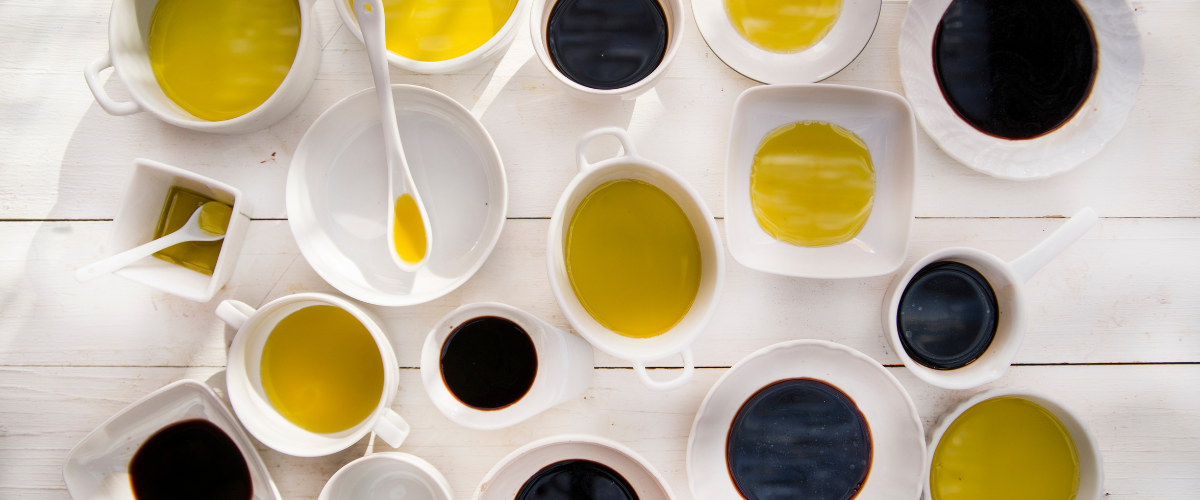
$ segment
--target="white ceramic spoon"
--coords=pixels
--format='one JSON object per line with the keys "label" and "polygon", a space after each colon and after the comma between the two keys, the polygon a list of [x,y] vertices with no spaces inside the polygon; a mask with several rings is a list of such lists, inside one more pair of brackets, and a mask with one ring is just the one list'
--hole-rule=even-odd
{"label": "white ceramic spoon", "polygon": [[216,211],[228,206],[213,202],[209,202],[194,211],[186,223],[179,229],[167,235],[147,243],[112,256],[78,269],[74,275],[75,279],[81,283],[89,282],[99,277],[110,273],[176,244],[192,241],[216,241],[224,238],[224,233],[219,234],[208,232],[201,228],[200,219],[204,211],[209,210],[210,217]]}
{"label": "white ceramic spoon", "polygon": [[[386,58],[385,26],[384,9],[381,0],[358,0],[354,2],[355,15],[361,29],[380,107],[388,172],[387,240],[390,254],[394,262],[404,271],[414,272],[429,260],[432,252],[433,238],[428,214],[415,186],[401,144]],[[395,244],[395,215],[397,199],[407,193],[414,199],[424,227],[426,245],[424,258],[417,262],[408,262],[401,258]]]}

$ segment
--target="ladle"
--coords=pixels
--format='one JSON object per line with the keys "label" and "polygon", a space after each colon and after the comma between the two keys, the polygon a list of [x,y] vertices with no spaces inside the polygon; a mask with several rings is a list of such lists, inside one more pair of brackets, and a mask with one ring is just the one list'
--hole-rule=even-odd
{"label": "ladle", "polygon": [[[380,0],[359,0],[354,3],[354,12],[362,33],[379,103],[388,172],[387,240],[391,257],[398,267],[407,272],[415,272],[429,259],[432,252],[433,235],[428,214],[414,183],[401,143],[386,59],[385,24],[384,8]],[[398,207],[399,199],[406,194],[410,196],[420,216],[423,234],[412,230],[411,223],[401,227],[397,227],[397,210],[403,208],[411,212],[412,206]],[[415,241],[414,246],[421,246],[420,236],[424,238],[424,252],[417,261],[409,261],[402,258],[397,247],[397,229],[401,232],[400,236],[407,241]]]}

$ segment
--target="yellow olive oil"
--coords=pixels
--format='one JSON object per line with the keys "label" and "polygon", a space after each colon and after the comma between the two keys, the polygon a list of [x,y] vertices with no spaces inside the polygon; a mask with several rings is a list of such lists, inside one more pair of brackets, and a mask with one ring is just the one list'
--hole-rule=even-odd
{"label": "yellow olive oil", "polygon": [[186,111],[203,120],[222,121],[242,116],[265,102],[281,84],[289,71],[298,51],[301,27],[300,8],[296,0],[159,0],[150,19],[148,50],[152,70],[159,85],[167,96]]}
{"label": "yellow olive oil", "polygon": [[395,214],[393,236],[396,250],[400,258],[405,262],[413,264],[418,263],[426,257],[427,243],[425,228],[419,210],[413,197],[406,193],[398,197],[394,208]]}
{"label": "yellow olive oil", "polygon": [[[228,204],[191,190],[173,185],[169,190],[154,233],[154,240],[168,235],[183,227],[195,211],[207,203],[214,202],[229,207],[229,211],[215,211],[224,216],[224,222],[201,216],[203,227],[205,223],[211,228],[227,228],[232,212]],[[213,275],[224,239],[215,241],[203,242],[194,241],[176,244],[153,254],[157,258],[209,276]]]}
{"label": "yellow olive oil", "polygon": [[782,126],[768,133],[760,144],[754,156],[750,184],[751,205],[760,227],[777,240],[800,246],[825,246],[843,243],[852,239],[859,233],[869,217],[873,205],[875,178],[871,157],[865,142],[854,133],[840,126],[822,122],[799,122]]}
{"label": "yellow olive oil", "polygon": [[349,312],[335,306],[317,305],[300,309],[287,316],[274,327],[263,349],[260,368],[262,386],[270,403],[285,418],[299,427],[315,433],[333,433],[349,429],[361,422],[373,412],[381,399],[384,385],[384,368],[378,346],[367,328]]}
{"label": "yellow olive oil", "polygon": [[[464,55],[483,45],[502,28],[516,7],[517,0],[384,0],[386,46],[390,51],[407,58],[419,61],[443,61]],[[349,1],[353,12],[353,0]]]}
{"label": "yellow olive oil", "polygon": [[1080,479],[1078,454],[1069,433],[1055,416],[1037,404],[1021,398],[999,397],[979,403],[963,413],[947,428],[935,452],[930,473],[931,496],[935,500],[1071,500],[1075,497]]}
{"label": "yellow olive oil", "polygon": [[842,8],[842,0],[725,0],[726,13],[735,30],[751,44],[768,51],[780,53],[793,53],[805,50],[817,44],[830,32],[838,19]]}
{"label": "yellow olive oil", "polygon": [[702,272],[701,251],[695,231],[685,213],[668,194],[648,183],[631,179],[620,179],[603,184],[588,194],[575,210],[569,224],[564,244],[567,273],[574,293],[591,316],[603,326],[621,335],[637,338],[650,338],[664,333],[677,324],[688,312],[698,293]]}

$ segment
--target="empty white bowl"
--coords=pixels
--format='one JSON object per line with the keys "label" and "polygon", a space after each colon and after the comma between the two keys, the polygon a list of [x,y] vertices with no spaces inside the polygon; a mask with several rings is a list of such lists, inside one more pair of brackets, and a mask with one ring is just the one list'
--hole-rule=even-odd
{"label": "empty white bowl", "polygon": [[289,171],[286,190],[288,221],[301,253],[320,276],[344,294],[375,305],[402,306],[423,303],[445,295],[460,286],[480,268],[498,240],[506,217],[507,185],[502,160],[489,134],[475,117],[459,103],[439,92],[412,85],[392,85],[401,138],[412,174],[427,209],[434,236],[432,254],[417,272],[403,272],[393,261],[386,238],[387,178],[379,111],[374,88],[362,90],[334,104],[313,123],[297,147]]}
{"label": "empty white bowl", "polygon": [[355,460],[344,466],[330,478],[321,491],[318,500],[452,500],[453,496],[449,483],[439,471],[425,460],[410,454],[393,452],[371,454]]}
{"label": "empty white bowl", "polygon": [[727,14],[724,0],[694,0],[692,7],[697,26],[704,39],[715,54],[732,69],[753,80],[770,84],[812,83],[826,79],[845,68],[860,54],[871,38],[878,21],[883,0],[843,0],[842,10],[833,27],[825,37],[810,48],[794,53],[779,53],[766,50],[752,44],[737,32]]}
{"label": "empty white bowl", "polygon": [[[726,159],[725,204],[726,239],[732,255],[741,265],[764,272],[804,278],[859,278],[889,274],[899,268],[906,256],[913,213],[913,200],[916,154],[916,127],[911,108],[903,97],[889,92],[855,87],[827,84],[758,86],[745,90],[735,103]],[[755,217],[750,199],[750,180],[755,152],[764,137],[771,131],[783,125],[803,121],[820,121],[839,125],[857,134],[868,145],[875,173],[875,198],[869,218],[857,236],[849,242],[825,247],[803,247],[777,240],[762,229]]]}
{"label": "empty white bowl", "polygon": [[240,190],[221,182],[192,173],[182,169],[146,159],[135,159],[133,173],[127,186],[113,224],[113,231],[106,247],[107,255],[114,255],[154,240],[154,232],[166,201],[168,190],[173,186],[178,186],[209,196],[232,206],[232,214],[213,273],[211,276],[150,256],[112,273],[117,276],[181,297],[199,302],[207,302],[229,281],[235,268],[250,222],[250,207]]}
{"label": "empty white bowl", "polygon": [[1066,172],[1095,155],[1121,130],[1135,103],[1142,77],[1143,55],[1132,9],[1124,0],[1078,0],[1092,24],[1097,44],[1097,72],[1091,93],[1075,115],[1057,130],[1029,140],[1007,140],[980,132],[958,116],[946,101],[934,73],[932,43],[937,27],[951,0],[911,0],[902,24],[899,45],[900,74],[905,92],[923,128],[944,152],[976,171],[1002,179],[1025,180],[1046,178]]}
{"label": "empty white bowl", "polygon": [[68,453],[63,469],[64,480],[71,497],[77,500],[129,500],[134,498],[128,470],[132,457],[146,440],[161,429],[176,422],[197,419],[207,420],[222,430],[235,444],[244,458],[250,473],[254,500],[280,500],[280,495],[259,455],[237,421],[206,385],[192,380],[182,380],[166,386],[135,402],[103,423],[90,433]]}

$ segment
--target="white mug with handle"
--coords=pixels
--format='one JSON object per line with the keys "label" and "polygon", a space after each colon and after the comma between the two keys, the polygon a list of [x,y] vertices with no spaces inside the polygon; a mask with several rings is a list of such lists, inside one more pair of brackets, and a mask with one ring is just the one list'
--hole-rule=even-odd
{"label": "white mug with handle", "polygon": [[[226,376],[229,399],[238,418],[249,433],[266,445],[285,454],[302,457],[313,457],[329,455],[346,449],[371,431],[393,448],[399,447],[410,433],[408,422],[390,408],[398,390],[399,366],[390,343],[375,319],[345,299],[321,293],[300,293],[279,298],[257,309],[237,300],[223,300],[216,310],[217,316],[230,326],[238,330],[229,350]],[[273,329],[285,317],[303,308],[320,305],[337,307],[349,313],[364,325],[375,341],[383,361],[384,373],[383,391],[375,408],[369,416],[351,428],[336,433],[315,433],[304,429],[289,421],[275,409],[266,396],[261,380],[260,367],[264,346]]]}

